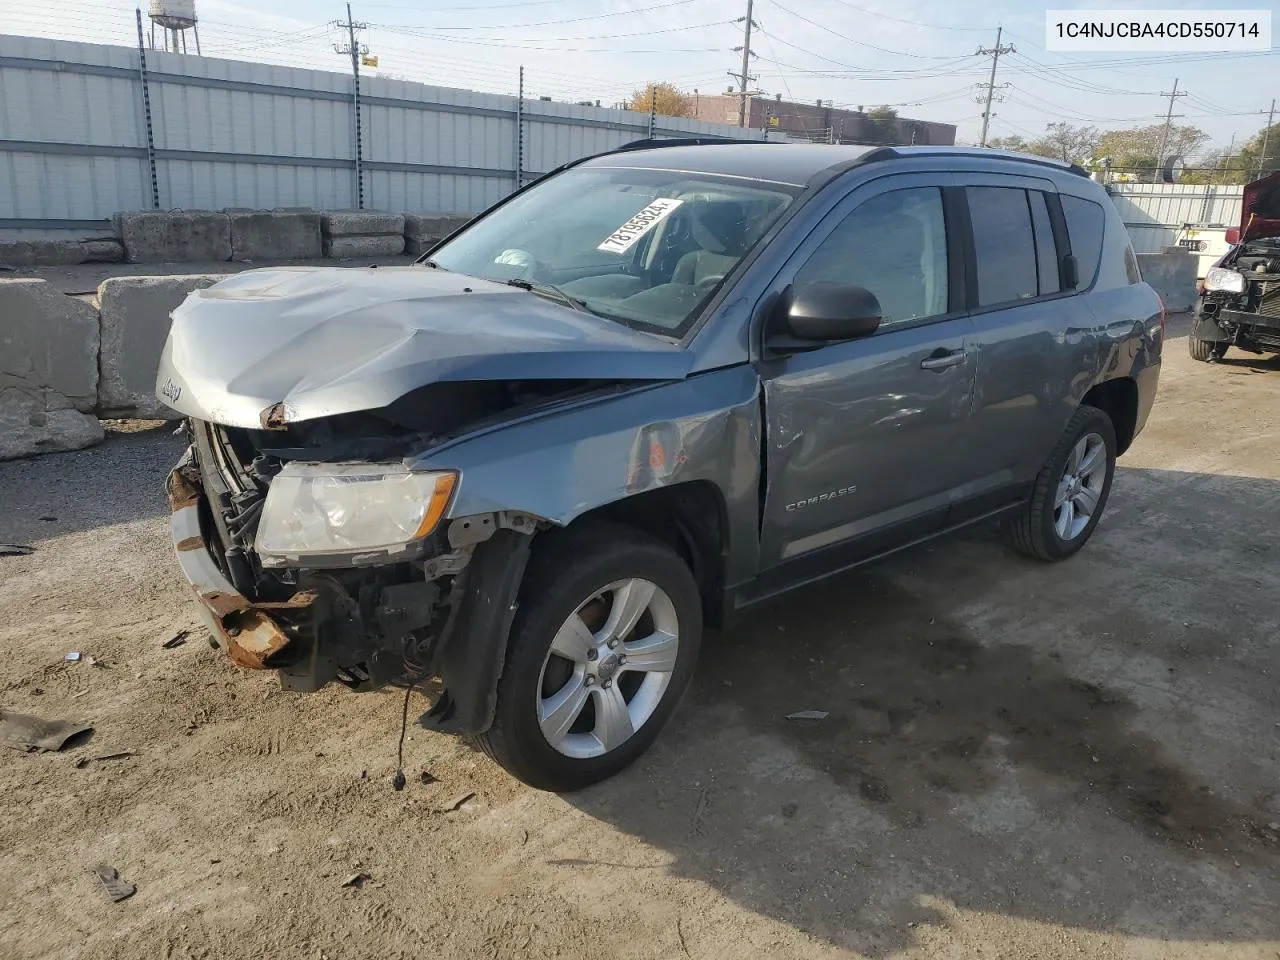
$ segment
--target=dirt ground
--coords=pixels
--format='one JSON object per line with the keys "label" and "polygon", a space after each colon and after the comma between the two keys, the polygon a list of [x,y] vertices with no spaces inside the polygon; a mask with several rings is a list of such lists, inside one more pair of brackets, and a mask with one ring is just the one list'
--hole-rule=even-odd
{"label": "dirt ground", "polygon": [[[32,556],[0,557],[0,709],[94,724],[91,740],[59,754],[0,753],[0,958],[34,958],[640,958],[1280,958],[1280,362],[1235,354],[1216,366],[1188,360],[1184,320],[1174,325],[1153,420],[1121,465],[1108,512],[1088,549],[1061,567],[1017,559],[986,532],[911,552],[773,605],[705,644],[696,685],[655,748],[624,776],[575,796],[528,791],[462,743],[411,726],[406,751],[407,790],[392,791],[400,694],[283,694],[270,676],[238,671],[197,632],[181,647],[160,644],[198,619],[172,559],[159,481],[180,450],[167,429],[114,434],[97,449],[0,464],[0,541],[34,544]],[[112,904],[90,869],[109,863],[138,888],[133,898]],[[801,725],[784,717],[802,708],[830,711],[828,719]],[[132,757],[76,762],[128,750]]]}

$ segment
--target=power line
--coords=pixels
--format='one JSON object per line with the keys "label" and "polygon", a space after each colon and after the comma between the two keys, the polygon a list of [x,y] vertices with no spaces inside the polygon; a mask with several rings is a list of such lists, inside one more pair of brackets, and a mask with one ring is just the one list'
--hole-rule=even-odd
{"label": "power line", "polygon": [[[698,2],[698,0],[668,0],[670,1],[649,6],[578,17],[513,24],[495,24],[456,26],[432,26],[428,29],[441,31],[502,30],[519,30],[529,28],[574,23],[642,13]],[[380,26],[395,29],[424,29],[422,24],[380,24]]]}
{"label": "power line", "polygon": [[951,60],[953,56],[923,55],[889,49],[865,42],[839,32],[826,25],[813,20],[794,11],[775,0],[771,0],[772,4],[783,12],[848,42],[864,47],[897,56],[928,60]]}
{"label": "power line", "polygon": [[[529,38],[529,43],[566,42],[626,38],[648,36],[690,30],[697,30],[738,22],[734,20],[720,20],[712,22],[624,33],[597,35],[582,35],[559,37],[541,37]],[[483,45],[506,46],[518,45],[526,42],[507,37],[474,37],[462,38],[422,32],[422,28],[405,25],[374,23],[373,26],[431,39],[439,39],[454,43],[470,43]]]}
{"label": "power line", "polygon": [[893,16],[859,6],[847,0],[836,0],[834,1],[865,14],[883,19],[905,24],[939,30],[974,32],[985,32],[986,27],[964,27],[929,23]]}

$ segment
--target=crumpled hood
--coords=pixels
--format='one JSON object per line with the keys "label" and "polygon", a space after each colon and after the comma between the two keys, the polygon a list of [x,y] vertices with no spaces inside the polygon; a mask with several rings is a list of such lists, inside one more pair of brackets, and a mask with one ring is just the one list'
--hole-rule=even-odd
{"label": "crumpled hood", "polygon": [[1241,241],[1259,238],[1280,236],[1280,172],[1276,172],[1244,186],[1241,219]]}
{"label": "crumpled hood", "polygon": [[157,378],[157,397],[181,414],[226,425],[261,429],[265,410],[276,406],[280,422],[295,422],[385,406],[414,389],[439,381],[547,379],[675,380],[687,376],[693,357],[680,346],[516,288],[421,266],[385,268],[288,268],[247,271],[193,293],[174,311]]}

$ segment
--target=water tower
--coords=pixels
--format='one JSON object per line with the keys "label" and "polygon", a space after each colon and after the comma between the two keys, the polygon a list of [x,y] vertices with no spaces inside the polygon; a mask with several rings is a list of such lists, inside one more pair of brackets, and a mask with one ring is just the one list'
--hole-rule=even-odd
{"label": "water tower", "polygon": [[187,53],[186,33],[189,29],[193,33],[198,56],[200,51],[197,23],[198,19],[195,10],[195,0],[149,0],[149,17],[152,22],[151,35],[151,47],[156,48],[156,26],[160,27],[163,34],[163,49],[173,52]]}

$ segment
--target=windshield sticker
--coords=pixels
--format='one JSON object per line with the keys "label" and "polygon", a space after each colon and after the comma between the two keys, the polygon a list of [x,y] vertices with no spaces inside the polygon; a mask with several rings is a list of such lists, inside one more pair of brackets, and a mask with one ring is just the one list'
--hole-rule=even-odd
{"label": "windshield sticker", "polygon": [[620,254],[625,252],[659,223],[673,212],[683,201],[679,199],[657,198],[628,220],[596,248],[601,251]]}

